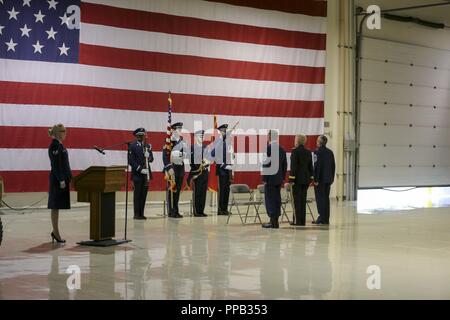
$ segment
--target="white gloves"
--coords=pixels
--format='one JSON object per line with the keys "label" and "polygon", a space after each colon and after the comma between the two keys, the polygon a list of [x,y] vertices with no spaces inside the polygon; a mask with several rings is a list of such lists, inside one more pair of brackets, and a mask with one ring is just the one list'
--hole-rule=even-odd
{"label": "white gloves", "polygon": [[175,177],[175,173],[173,169],[173,168],[171,168],[168,170],[168,174],[173,177],[174,175]]}
{"label": "white gloves", "polygon": [[141,170],[141,174],[147,175],[149,173],[148,169],[145,169],[145,168]]}
{"label": "white gloves", "polygon": [[144,157],[147,158],[149,158],[150,155],[148,151],[145,151],[144,153]]}
{"label": "white gloves", "polygon": [[63,189],[67,186],[66,185],[65,181],[60,181],[60,188]]}

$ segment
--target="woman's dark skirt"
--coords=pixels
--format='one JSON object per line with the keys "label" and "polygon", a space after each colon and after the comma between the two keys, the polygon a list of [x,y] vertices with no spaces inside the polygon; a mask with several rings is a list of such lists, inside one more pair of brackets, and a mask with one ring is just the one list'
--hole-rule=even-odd
{"label": "woman's dark skirt", "polygon": [[70,188],[69,181],[66,181],[66,187],[63,189],[60,188],[60,183],[51,173],[49,176],[49,190],[48,205],[48,209],[70,209]]}

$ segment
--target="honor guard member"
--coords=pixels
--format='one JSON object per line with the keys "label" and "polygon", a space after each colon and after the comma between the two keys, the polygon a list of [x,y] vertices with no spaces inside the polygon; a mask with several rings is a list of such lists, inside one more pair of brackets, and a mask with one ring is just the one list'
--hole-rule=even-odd
{"label": "honor guard member", "polygon": [[211,154],[217,164],[216,169],[216,174],[219,178],[218,211],[218,215],[227,215],[231,214],[228,210],[229,195],[231,182],[233,181],[234,175],[232,170],[233,148],[231,141],[231,130],[228,132],[228,124],[223,124],[217,128],[221,134],[220,138],[216,140],[214,147]]}
{"label": "honor guard member", "polygon": [[205,131],[203,130],[199,130],[194,133],[194,143],[191,147],[190,164],[190,172],[188,178],[188,183],[191,187],[193,192],[194,216],[199,217],[204,217],[208,216],[204,212],[208,184],[209,168],[210,161],[207,158],[207,147],[203,144],[203,139]]}
{"label": "honor guard member", "polygon": [[184,161],[189,151],[186,144],[181,135],[181,130],[184,123],[178,122],[171,126],[172,131],[171,140],[171,150],[170,159],[166,151],[166,146],[164,146],[163,153],[163,157],[164,171],[170,178],[175,185],[175,190],[171,191],[170,185],[170,180],[167,185],[166,196],[168,216],[172,218],[181,218],[184,216],[180,215],[178,205],[185,172]]}
{"label": "honor guard member", "polygon": [[152,174],[150,164],[154,159],[151,145],[145,142],[146,132],[144,128],[137,128],[133,133],[136,138],[136,140],[130,144],[128,154],[128,160],[132,170],[132,178],[134,189],[133,195],[134,213],[134,219],[141,220],[145,220],[144,212],[149,183],[152,178]]}
{"label": "honor guard member", "polygon": [[264,184],[264,194],[266,211],[270,218],[270,223],[263,224],[262,227],[267,228],[279,228],[279,217],[281,214],[281,189],[286,176],[287,168],[287,164],[286,151],[278,144],[278,132],[274,130],[270,130],[268,134],[268,142],[267,149],[263,163],[262,177]]}
{"label": "honor guard member", "polygon": [[292,189],[293,199],[295,218],[292,224],[304,226],[306,221],[306,208],[307,192],[309,185],[313,178],[312,156],[310,151],[305,148],[306,139],[306,135],[297,135],[295,139],[295,147],[291,153],[291,169],[289,178],[289,182],[293,184]]}

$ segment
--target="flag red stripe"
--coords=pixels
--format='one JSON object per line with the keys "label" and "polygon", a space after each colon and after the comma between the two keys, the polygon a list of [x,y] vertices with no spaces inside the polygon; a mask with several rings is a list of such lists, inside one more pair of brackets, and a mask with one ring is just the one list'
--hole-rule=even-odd
{"label": "flag red stripe", "polygon": [[327,17],[327,4],[326,0],[322,1],[314,0],[303,0],[299,1],[287,0],[279,0],[275,1],[271,0],[208,0],[206,1],[224,3],[233,5],[250,7],[260,9],[283,11],[284,12],[302,14],[313,16]]}
{"label": "flag red stripe", "polygon": [[238,42],[298,48],[321,50],[325,50],[326,40],[326,35],[324,34],[285,30],[237,24],[186,17],[128,9],[96,4],[86,3],[82,2],[81,7],[82,12],[81,21],[85,23],[97,24],[116,27],[181,35]]}
{"label": "flag red stripe", "polygon": [[[131,131],[117,130],[110,130],[86,128],[72,128],[68,127],[67,139],[64,143],[67,148],[86,149],[90,149],[94,146],[103,147],[119,143],[122,141],[130,141],[134,139]],[[0,140],[0,148],[47,148],[50,143],[50,139],[47,134],[47,128],[39,127],[0,126],[0,137],[8,137]],[[148,140],[152,145],[153,151],[162,151],[167,134],[163,132],[152,132],[147,132]],[[280,145],[288,152],[292,149],[294,142],[294,136],[290,135],[279,135]],[[317,135],[309,135],[307,142],[306,147],[312,151],[315,147]],[[249,137],[246,138],[245,152],[256,152],[253,148],[249,151]],[[113,150],[125,150],[123,146],[117,146]],[[264,152],[266,146],[262,145],[258,152]],[[209,137],[205,135],[205,142],[209,143]],[[235,138],[235,149],[237,148],[237,138]],[[234,150],[237,152],[244,152],[241,150]],[[191,142],[193,140],[191,135]]]}
{"label": "flag red stripe", "polygon": [[[167,112],[167,92],[151,92],[72,85],[27,83],[0,81],[0,103],[27,104],[82,106],[128,110]],[[300,118],[324,118],[324,101],[301,101],[226,97],[183,94],[175,94],[177,100],[176,113],[209,114],[214,114],[214,110],[220,110],[220,115],[275,117]]]}
{"label": "flag red stripe", "polygon": [[[49,171],[0,171],[0,175],[4,179],[5,192],[44,192],[48,191],[48,181]],[[243,183],[247,184],[252,188],[256,188],[257,185],[262,183],[261,180],[260,172],[250,172],[235,172],[235,179],[234,183]],[[162,172],[153,172],[153,179],[150,184],[149,191],[161,191],[165,190],[165,181]],[[73,176],[79,175],[80,171],[72,171]],[[210,175],[210,179],[212,178],[217,179],[217,176]],[[183,185],[183,189],[186,182],[187,172]],[[131,192],[131,182],[129,185],[129,189]],[[146,200],[151,201],[151,196]],[[71,188],[73,191],[73,186]]]}
{"label": "flag red stripe", "polygon": [[315,84],[324,83],[325,79],[325,68],[317,67],[297,66],[230,60],[171,54],[124,49],[84,44],[80,44],[79,63],[84,64],[98,66],[136,70],[162,72],[180,74],[189,74],[193,75],[258,80]]}

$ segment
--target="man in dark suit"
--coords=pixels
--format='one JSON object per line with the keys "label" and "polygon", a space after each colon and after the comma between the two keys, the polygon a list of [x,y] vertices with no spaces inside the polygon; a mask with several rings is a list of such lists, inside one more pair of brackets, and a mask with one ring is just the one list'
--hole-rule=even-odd
{"label": "man in dark suit", "polygon": [[194,143],[191,147],[190,164],[190,171],[188,179],[188,184],[192,187],[193,201],[193,213],[195,217],[204,217],[208,216],[204,212],[208,184],[209,166],[209,162],[207,158],[207,154],[206,147],[203,142],[204,130],[199,130],[194,133]]}
{"label": "man in dark suit", "polygon": [[149,183],[152,178],[152,174],[150,164],[154,160],[151,145],[145,142],[146,132],[144,128],[137,128],[134,132],[136,139],[133,143],[130,144],[128,152],[128,160],[132,170],[132,178],[134,189],[133,197],[134,209],[134,219],[141,220],[145,220],[144,212]]}
{"label": "man in dark suit", "polygon": [[217,128],[222,136],[215,141],[211,154],[217,164],[216,169],[216,174],[219,178],[218,203],[218,215],[227,215],[231,214],[228,210],[228,206],[231,182],[232,182],[234,177],[232,169],[233,153],[233,148],[230,137],[231,131],[227,131],[228,127],[228,124],[223,124]]}
{"label": "man in dark suit", "polygon": [[306,209],[307,191],[310,183],[313,178],[313,169],[311,152],[304,147],[306,140],[306,135],[298,135],[295,139],[295,147],[292,151],[291,156],[291,169],[289,178],[289,182],[293,184],[292,189],[294,209],[295,215],[293,225],[304,226],[306,221]]}
{"label": "man in dark suit", "polygon": [[329,149],[326,146],[328,140],[326,136],[322,135],[317,138],[317,146],[318,148],[315,153],[314,174],[315,195],[319,216],[315,224],[329,224],[330,210],[330,193],[331,185],[334,181],[335,171],[335,160],[333,152]]}
{"label": "man in dark suit", "polygon": [[180,215],[178,205],[185,172],[184,160],[188,154],[188,149],[186,144],[181,135],[181,131],[183,123],[180,122],[172,124],[171,128],[172,132],[171,137],[171,149],[170,156],[165,145],[162,154],[163,157],[164,171],[175,183],[175,190],[171,191],[170,184],[168,181],[166,192],[166,197],[168,213],[168,216],[172,218],[181,218],[184,216]]}
{"label": "man in dark suit", "polygon": [[270,130],[268,136],[268,143],[265,158],[263,161],[263,173],[264,191],[266,211],[270,218],[270,223],[263,224],[262,227],[267,228],[279,228],[279,224],[278,220],[281,213],[281,188],[286,176],[287,168],[287,163],[286,152],[281,147],[278,142],[278,133],[274,130]]}

